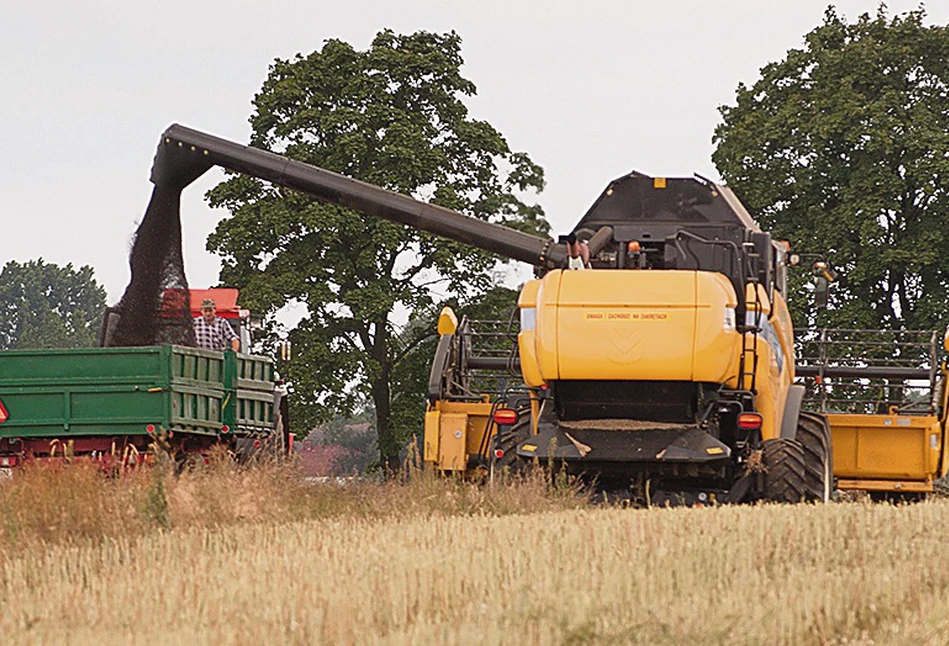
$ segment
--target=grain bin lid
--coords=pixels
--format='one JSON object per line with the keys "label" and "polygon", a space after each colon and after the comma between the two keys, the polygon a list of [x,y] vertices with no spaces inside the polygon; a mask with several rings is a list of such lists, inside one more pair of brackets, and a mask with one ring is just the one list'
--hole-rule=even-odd
{"label": "grain bin lid", "polygon": [[230,319],[235,319],[242,318],[242,313],[238,305],[239,290],[231,288],[216,288],[212,289],[190,289],[190,305],[193,316],[197,317],[201,315],[201,302],[206,299],[211,299],[215,301],[217,315],[223,318]]}

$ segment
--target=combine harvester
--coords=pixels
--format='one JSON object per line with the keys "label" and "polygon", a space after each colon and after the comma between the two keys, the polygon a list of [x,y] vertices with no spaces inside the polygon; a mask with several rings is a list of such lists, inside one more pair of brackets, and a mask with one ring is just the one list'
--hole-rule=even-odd
{"label": "combine harvester", "polygon": [[[843,491],[866,491],[875,499],[919,499],[934,491],[935,483],[949,471],[949,435],[947,431],[947,413],[946,364],[940,361],[939,335],[932,331],[887,331],[816,329],[802,331],[798,337],[800,364],[797,372],[807,386],[805,407],[825,414],[831,427],[837,487]],[[949,351],[948,335],[942,345]]]}
{"label": "combine harvester", "polygon": [[[612,182],[571,233],[588,245],[592,267],[583,271],[566,270],[567,246],[432,205],[276,155],[174,124],[162,135],[151,178],[162,191],[178,192],[215,165],[251,175],[372,216],[379,216],[533,265],[540,278],[527,282],[519,298],[518,356],[480,356],[472,350],[477,329],[446,311],[439,323],[441,338],[433,366],[423,451],[425,465],[440,472],[471,474],[537,460],[654,501],[828,500],[833,487],[830,432],[823,414],[801,412],[804,386],[794,385],[793,333],[784,297],[786,286],[786,249],[762,232],[729,189],[700,178],[665,179],[631,173]],[[472,385],[473,370],[505,370],[517,367],[525,388],[490,397]]]}
{"label": "combine harvester", "polygon": [[[130,466],[145,460],[151,443],[159,436],[183,463],[207,452],[213,445],[222,444],[242,454],[264,447],[282,450],[293,440],[287,427],[285,389],[275,382],[271,358],[231,352],[218,352],[165,344],[151,347],[21,350],[0,351],[0,466],[8,475],[25,462],[83,456],[94,460],[105,467]],[[250,344],[248,312],[237,305],[237,289],[191,290],[190,297],[193,316],[198,316],[202,299],[212,297],[220,304],[219,315],[230,320],[247,348]],[[107,308],[100,333],[100,346],[106,346],[119,311]]]}

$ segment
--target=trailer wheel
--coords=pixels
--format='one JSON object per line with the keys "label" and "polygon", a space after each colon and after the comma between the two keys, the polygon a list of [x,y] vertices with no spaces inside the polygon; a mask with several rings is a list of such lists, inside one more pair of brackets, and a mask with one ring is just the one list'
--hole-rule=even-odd
{"label": "trailer wheel", "polygon": [[796,433],[796,439],[803,445],[806,469],[807,500],[818,502],[828,502],[831,498],[833,491],[833,468],[832,445],[829,426],[825,416],[813,413],[801,412],[799,418]]}
{"label": "trailer wheel", "polygon": [[762,442],[762,458],[764,469],[763,495],[767,501],[785,503],[799,503],[807,498],[805,454],[802,444],[796,440],[785,438],[777,438]]}

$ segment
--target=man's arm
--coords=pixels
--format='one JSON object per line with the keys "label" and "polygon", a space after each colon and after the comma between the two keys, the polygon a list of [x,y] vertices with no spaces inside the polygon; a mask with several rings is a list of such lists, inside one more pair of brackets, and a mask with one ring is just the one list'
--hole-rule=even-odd
{"label": "man's arm", "polygon": [[222,324],[221,327],[230,344],[231,348],[236,352],[240,352],[240,337],[237,335],[228,321],[224,319],[220,319]]}

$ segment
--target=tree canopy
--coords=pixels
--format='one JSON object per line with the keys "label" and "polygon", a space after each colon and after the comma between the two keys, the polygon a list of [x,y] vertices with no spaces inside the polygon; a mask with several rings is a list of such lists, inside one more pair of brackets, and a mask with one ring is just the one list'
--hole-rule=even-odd
{"label": "tree canopy", "polygon": [[42,258],[21,264],[10,260],[0,272],[0,349],[20,349],[88,347],[96,345],[98,329],[106,304],[106,292],[94,279],[92,267],[84,266],[76,270],[70,263],[64,267],[44,262]]}
{"label": "tree canopy", "polygon": [[[242,287],[245,304],[269,315],[290,302],[305,303],[308,313],[290,334],[296,357],[281,369],[295,384],[294,418],[305,427],[337,415],[348,415],[356,402],[368,401],[375,412],[380,452],[389,461],[397,454],[405,435],[420,429],[395,428],[393,403],[407,394],[393,392],[394,382],[415,382],[400,368],[433,328],[407,335],[394,324],[393,313],[437,312],[437,301],[452,294],[464,303],[496,284],[495,257],[466,246],[287,191],[243,175],[233,175],[208,193],[210,204],[230,211],[209,239],[208,249],[223,256],[222,281]],[[251,145],[485,219],[545,235],[549,228],[540,206],[526,204],[526,195],[543,189],[543,171],[524,153],[512,152],[502,135],[487,122],[470,118],[463,99],[475,95],[475,85],[462,76],[461,38],[455,33],[398,35],[385,29],[364,52],[340,40],[328,40],[320,50],[288,60],[276,60],[253,104]],[[421,411],[423,397],[414,404]]]}
{"label": "tree canopy", "polygon": [[[822,24],[806,35],[804,48],[790,50],[783,60],[764,66],[754,86],[738,85],[735,105],[720,107],[723,121],[715,130],[713,160],[723,178],[734,189],[765,230],[790,241],[793,251],[827,256],[840,273],[840,282],[821,324],[863,328],[928,328],[945,326],[949,319],[949,225],[949,27],[924,25],[925,11],[921,9],[889,18],[883,5],[874,16],[864,14],[850,24],[829,7]],[[797,323],[814,323],[814,309],[807,310],[803,281],[797,277],[797,297],[792,307]]]}

